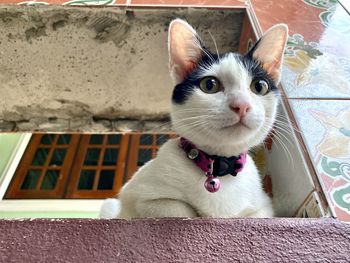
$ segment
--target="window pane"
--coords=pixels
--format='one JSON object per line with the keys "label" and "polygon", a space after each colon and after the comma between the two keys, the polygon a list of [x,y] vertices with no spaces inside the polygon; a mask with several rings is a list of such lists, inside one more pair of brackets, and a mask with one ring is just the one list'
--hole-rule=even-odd
{"label": "window pane", "polygon": [[62,145],[67,145],[69,144],[71,139],[71,135],[65,134],[61,135],[60,135],[58,140],[57,143],[57,144]]}
{"label": "window pane", "polygon": [[35,189],[38,181],[40,177],[41,174],[41,170],[29,170],[21,187],[21,189]]}
{"label": "window pane", "polygon": [[45,164],[45,162],[47,158],[48,152],[49,154],[49,149],[43,148],[38,148],[36,152],[34,158],[32,162],[32,165],[40,166]]}
{"label": "window pane", "polygon": [[47,190],[51,190],[55,188],[57,181],[58,180],[60,171],[58,170],[48,170],[43,180],[41,187],[41,189]]}
{"label": "window pane", "polygon": [[84,165],[97,165],[100,153],[100,149],[94,149],[88,148],[85,156]]}
{"label": "window pane", "polygon": [[165,143],[169,138],[169,136],[164,134],[162,135],[157,135],[157,145],[161,145]]}
{"label": "window pane", "polygon": [[142,136],[141,134],[140,140],[140,144],[143,145],[152,145],[153,135],[151,134],[143,134]]}
{"label": "window pane", "polygon": [[152,156],[152,150],[150,149],[140,149],[138,153],[138,158],[137,165],[140,166],[141,166],[148,161],[151,160]]}
{"label": "window pane", "polygon": [[118,154],[118,149],[111,149],[107,148],[105,151],[105,153],[103,161],[103,165],[115,165],[117,164]]}
{"label": "window pane", "polygon": [[112,190],[113,188],[114,179],[115,175],[115,171],[113,170],[103,170],[100,172],[100,176],[98,185],[98,189],[101,190]]}
{"label": "window pane", "polygon": [[116,135],[109,135],[108,138],[108,144],[112,145],[116,145],[120,144],[121,136],[120,134]]}
{"label": "window pane", "polygon": [[63,164],[66,153],[66,149],[55,149],[52,156],[50,163],[50,165],[57,165],[59,166]]}
{"label": "window pane", "polygon": [[104,135],[91,135],[90,139],[89,144],[95,144],[93,145],[97,144],[101,144],[103,143],[103,139]]}
{"label": "window pane", "polygon": [[54,134],[46,134],[41,138],[41,142],[40,143],[42,144],[49,145],[53,143],[55,136]]}
{"label": "window pane", "polygon": [[92,190],[94,181],[95,174],[95,170],[82,170],[80,176],[78,187],[78,189],[87,190]]}

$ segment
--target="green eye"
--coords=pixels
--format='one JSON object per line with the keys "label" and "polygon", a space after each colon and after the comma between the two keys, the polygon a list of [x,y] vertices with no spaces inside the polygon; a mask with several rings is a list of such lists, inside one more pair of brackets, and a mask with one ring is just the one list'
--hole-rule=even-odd
{"label": "green eye", "polygon": [[214,77],[204,77],[204,78],[200,80],[199,86],[202,91],[206,93],[211,94],[216,93],[222,90],[221,84],[220,84],[219,80],[218,80]]}
{"label": "green eye", "polygon": [[270,90],[269,85],[264,79],[256,79],[252,81],[250,85],[250,88],[252,92],[258,95],[262,95],[262,96],[267,94]]}

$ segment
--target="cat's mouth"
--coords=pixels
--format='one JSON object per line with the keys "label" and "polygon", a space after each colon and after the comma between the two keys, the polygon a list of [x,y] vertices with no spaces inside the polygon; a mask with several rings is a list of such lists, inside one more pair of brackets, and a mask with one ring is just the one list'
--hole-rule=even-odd
{"label": "cat's mouth", "polygon": [[223,129],[236,129],[243,128],[252,129],[242,121],[237,121],[239,122],[230,123],[226,124],[221,127]]}

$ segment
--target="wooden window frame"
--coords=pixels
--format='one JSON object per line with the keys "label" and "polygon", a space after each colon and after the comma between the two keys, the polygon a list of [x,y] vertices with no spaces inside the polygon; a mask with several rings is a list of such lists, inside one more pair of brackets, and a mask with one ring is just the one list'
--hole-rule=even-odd
{"label": "wooden window frame", "polygon": [[[168,135],[170,140],[171,139],[175,138],[178,136],[173,132],[150,132],[148,133],[136,132],[131,134],[131,144],[128,155],[128,165],[126,173],[127,174],[126,179],[126,181],[130,179],[133,175],[139,168],[137,164],[138,160],[138,153],[140,149],[148,149],[152,150],[152,159],[155,158],[158,150],[158,149],[162,146],[157,144],[157,136],[160,135]],[[152,144],[148,145],[141,145],[140,143],[140,139],[142,135],[147,135],[145,134],[152,136]]]}
{"label": "wooden window frame", "polygon": [[[40,199],[63,198],[65,189],[65,186],[68,179],[71,166],[71,160],[73,158],[79,139],[79,135],[75,134],[71,134],[71,139],[69,144],[60,146],[57,143],[60,134],[54,134],[55,138],[52,145],[48,145],[40,144],[42,137],[46,134],[35,134],[32,138],[26,150],[10,185],[5,195],[5,199],[24,199],[28,198],[33,199]],[[61,170],[54,189],[46,190],[40,189],[41,184],[44,179],[47,170]],[[40,169],[41,174],[37,183],[36,189],[20,189],[26,177],[27,171],[32,170],[36,170]],[[54,150],[58,148],[63,148],[67,149],[63,164],[60,166],[49,166]],[[49,152],[46,158],[44,166],[35,166],[31,165],[36,151],[40,148],[48,148]]]}
{"label": "wooden window frame", "polygon": [[[138,155],[140,149],[148,149],[152,150],[152,159],[156,157],[156,154],[160,146],[157,142],[158,135],[167,135],[169,139],[177,137],[174,132],[134,132],[132,133],[116,133],[94,134],[68,133],[71,137],[69,144],[63,145],[58,145],[57,142],[61,134],[50,134],[55,136],[54,141],[50,144],[40,144],[41,140],[45,133],[36,133],[31,136],[31,139],[20,161],[16,171],[13,176],[5,195],[5,199],[97,199],[111,197],[117,195],[124,183],[129,180],[138,169]],[[61,169],[55,188],[49,190],[39,189],[44,178],[46,170]],[[35,170],[40,169],[41,173],[36,189],[20,189],[26,177],[27,173],[30,169]],[[97,189],[100,177],[101,170],[115,170],[114,180],[112,189]],[[78,189],[80,175],[82,170],[95,170],[93,189]],[[53,153],[56,148],[65,148],[67,149],[64,161],[60,166],[55,167],[49,165]],[[118,157],[115,165],[103,165],[104,155],[106,149],[112,149],[118,147]],[[48,148],[49,150],[44,165],[40,166],[33,166],[31,165],[36,153],[39,148]],[[84,165],[84,161],[88,149],[100,149],[99,157],[97,165]],[[104,135],[103,140],[101,144],[90,144],[90,138],[94,135]],[[109,135],[120,135],[121,137],[118,144],[110,144],[108,141]],[[141,144],[140,140],[142,135],[147,135],[152,137],[152,143],[148,145]]]}
{"label": "wooden window frame", "polygon": [[[104,136],[103,143],[99,145],[95,145],[89,144],[90,139],[91,135],[82,135],[80,144],[80,148],[76,156],[75,163],[72,169],[72,173],[71,181],[68,187],[67,194],[65,198],[93,198],[101,198],[112,197],[118,193],[123,184],[124,173],[126,165],[126,158],[128,149],[129,141],[129,134],[120,134],[121,136],[120,145],[111,145],[107,144],[108,140],[108,134],[100,134]],[[101,170],[116,170],[115,174],[113,188],[110,190],[97,190]],[[78,189],[79,180],[81,171],[86,169],[87,170],[96,170],[94,179],[93,190],[83,189]],[[117,148],[119,149],[117,162],[115,166],[106,166],[102,164],[104,155],[106,148]],[[90,166],[84,165],[85,156],[88,148],[101,149],[97,166]]]}

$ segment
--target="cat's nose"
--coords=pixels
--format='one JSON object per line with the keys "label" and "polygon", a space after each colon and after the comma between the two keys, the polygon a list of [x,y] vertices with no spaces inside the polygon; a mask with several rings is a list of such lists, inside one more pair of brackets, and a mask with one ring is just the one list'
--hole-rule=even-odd
{"label": "cat's nose", "polygon": [[231,110],[237,114],[238,114],[240,119],[244,118],[247,113],[251,110],[251,105],[247,102],[234,102],[229,105],[229,106]]}

